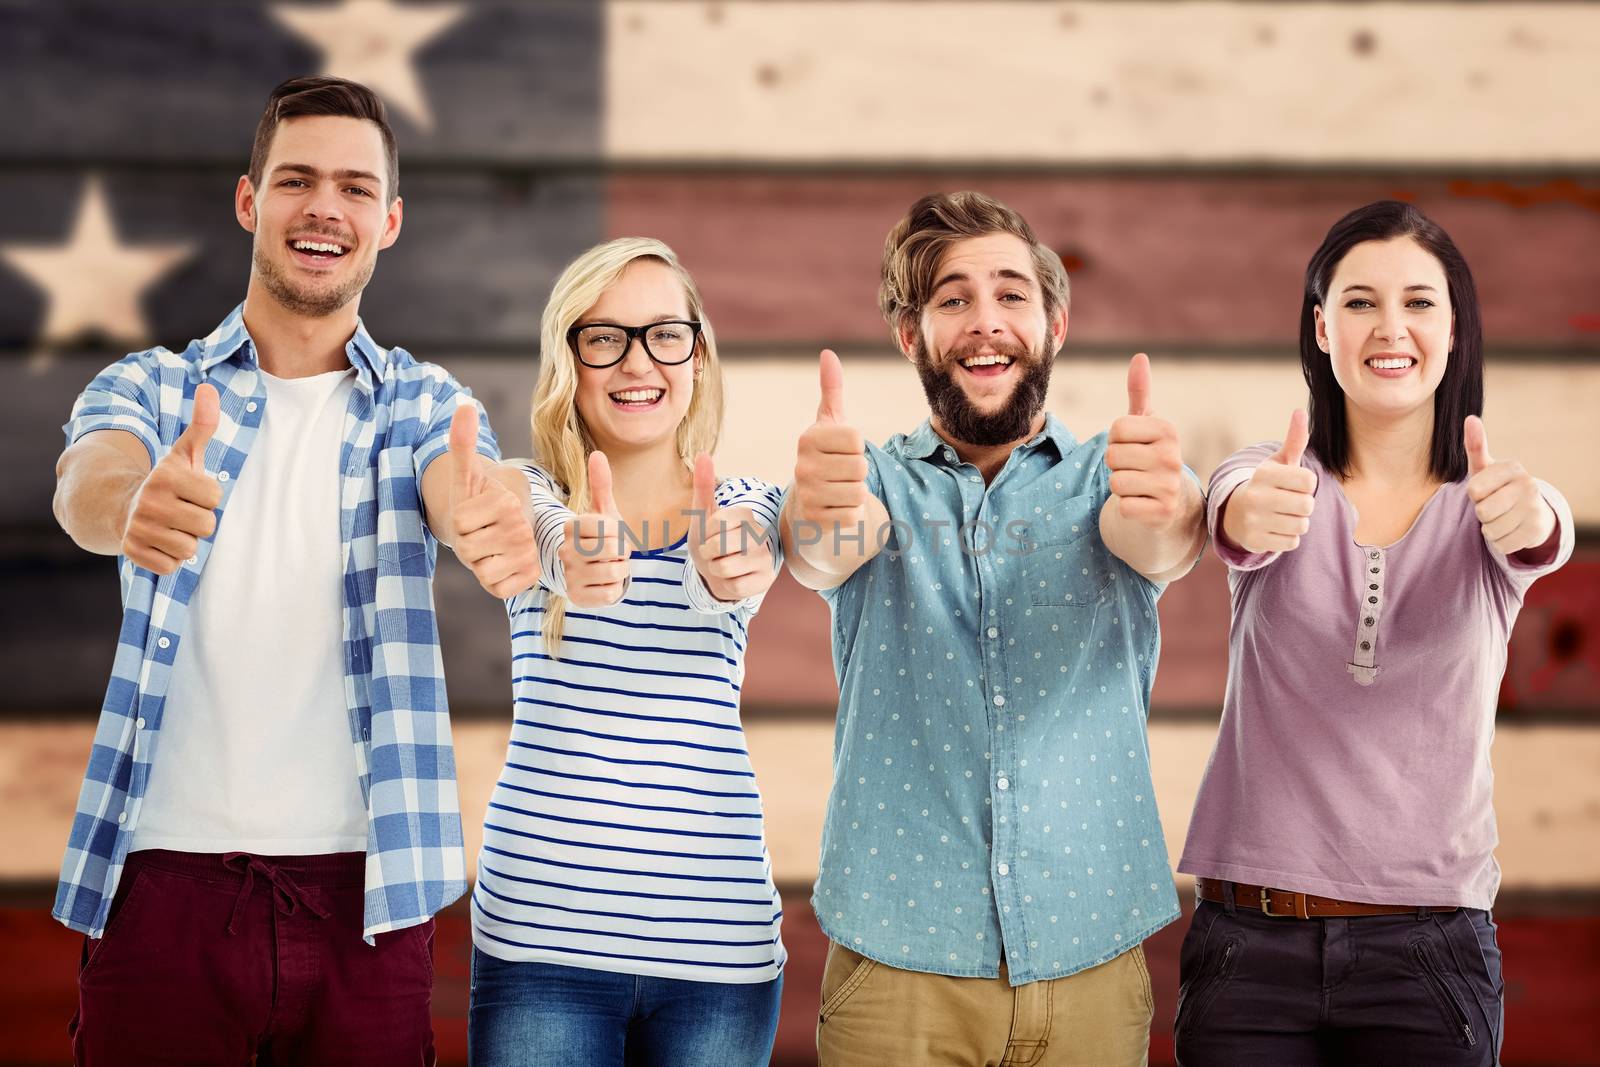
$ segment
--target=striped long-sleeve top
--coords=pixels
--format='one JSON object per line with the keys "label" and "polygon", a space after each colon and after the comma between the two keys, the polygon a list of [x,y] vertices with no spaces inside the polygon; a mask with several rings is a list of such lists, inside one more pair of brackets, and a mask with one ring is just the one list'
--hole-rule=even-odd
{"label": "striped long-sleeve top", "polygon": [[[621,602],[596,610],[568,605],[559,659],[549,656],[543,629],[547,598],[565,591],[559,553],[570,517],[560,489],[542,468],[528,466],[543,573],[540,586],[507,602],[512,635],[514,714],[507,759],[487,810],[472,911],[474,945],[494,957],[700,981],[755,983],[776,978],[786,958],[779,933],[782,912],[765,843],[761,802],[738,714],[747,628],[761,598],[726,604],[711,596],[681,541],[665,549],[631,552],[629,584]],[[781,490],[753,479],[728,479],[715,490],[718,507],[748,506],[761,524],[775,529]]]}

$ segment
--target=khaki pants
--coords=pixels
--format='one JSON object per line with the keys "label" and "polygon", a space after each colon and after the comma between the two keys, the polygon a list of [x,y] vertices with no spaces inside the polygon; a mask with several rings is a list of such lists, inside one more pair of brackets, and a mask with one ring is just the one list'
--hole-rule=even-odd
{"label": "khaki pants", "polygon": [[818,1029],[819,1067],[921,1067],[938,1064],[983,1067],[1141,1067],[1146,1064],[1153,1007],[1150,979],[1142,948],[1138,946],[1103,964],[1066,977],[1011,988],[1004,974],[995,979],[946,976],[900,969],[871,960],[831,942],[824,971]]}

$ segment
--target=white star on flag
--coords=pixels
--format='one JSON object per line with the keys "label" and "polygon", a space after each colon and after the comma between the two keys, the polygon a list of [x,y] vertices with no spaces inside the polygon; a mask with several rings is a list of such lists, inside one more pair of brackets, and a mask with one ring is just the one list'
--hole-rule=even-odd
{"label": "white star on flag", "polygon": [[432,129],[432,116],[415,68],[415,51],[461,18],[467,5],[459,3],[397,4],[390,0],[344,0],[333,7],[275,3],[269,10],[279,22],[323,52],[323,73],[356,81],[370,87],[424,132]]}
{"label": "white star on flag", "polygon": [[116,341],[141,343],[151,336],[139,302],[147,287],[194,254],[197,246],[193,242],[131,245],[118,241],[105,193],[97,177],[87,181],[72,232],[62,243],[50,245],[0,244],[0,259],[37,285],[48,296],[48,308],[40,339],[55,344],[96,332]]}

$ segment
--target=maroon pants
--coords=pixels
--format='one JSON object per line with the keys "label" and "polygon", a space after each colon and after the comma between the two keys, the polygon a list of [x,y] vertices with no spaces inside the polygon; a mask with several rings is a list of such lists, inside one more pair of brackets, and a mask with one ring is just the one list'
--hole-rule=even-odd
{"label": "maroon pants", "polygon": [[435,1063],[430,1016],[433,922],[377,935],[375,948],[361,940],[365,857],[358,853],[305,857],[198,854],[151,850],[129,854],[103,939],[86,941],[79,976],[79,1009],[70,1028],[79,1067],[134,1067],[141,1064],[280,1067],[285,1064],[390,1067],[430,1067]]}

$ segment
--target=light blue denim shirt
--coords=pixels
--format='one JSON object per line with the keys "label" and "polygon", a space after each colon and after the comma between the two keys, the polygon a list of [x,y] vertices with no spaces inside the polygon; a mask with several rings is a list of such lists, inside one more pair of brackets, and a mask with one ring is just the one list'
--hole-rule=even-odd
{"label": "light blue denim shirt", "polygon": [[1015,449],[990,485],[926,424],[868,450],[870,490],[885,504],[893,526],[884,550],[824,598],[830,603],[835,667],[840,686],[832,784],[812,905],[827,936],[862,955],[902,968],[949,975],[996,977],[1003,956],[1012,985],[1069,975],[1124,953],[1180,914],[1152,786],[1145,722],[1159,645],[1156,600],[1162,590],[1110,553],[1099,535],[1098,514],[1110,493],[1104,433],[1081,444],[1052,416],[1040,434]]}

